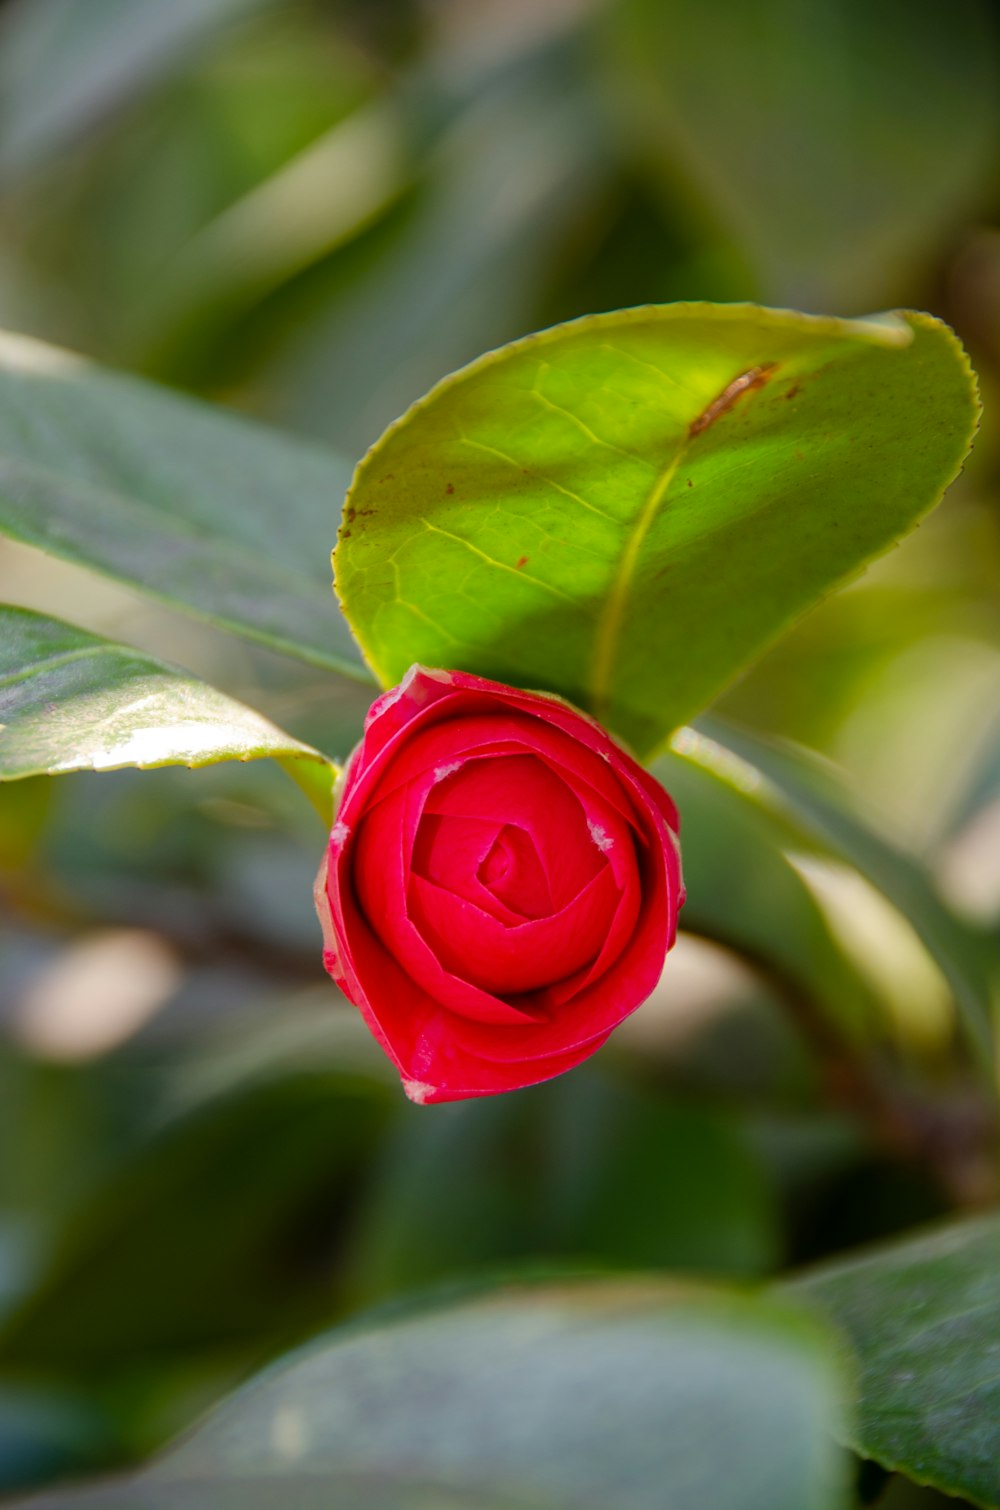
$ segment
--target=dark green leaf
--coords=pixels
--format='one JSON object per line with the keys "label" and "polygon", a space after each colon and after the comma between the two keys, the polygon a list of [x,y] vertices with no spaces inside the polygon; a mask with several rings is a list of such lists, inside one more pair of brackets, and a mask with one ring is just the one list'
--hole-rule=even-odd
{"label": "dark green leaf", "polygon": [[[711,1296],[665,1281],[639,1280],[501,1292],[485,1299],[329,1335],[236,1393],[190,1437],[117,1495],[76,1503],[142,1507],[263,1506],[372,1506],[385,1510],[661,1510],[830,1510],[842,1505],[840,1467],[826,1434],[837,1413],[838,1380],[828,1361],[828,1340],[803,1328],[800,1317],[766,1302]],[[41,1504],[74,1504],[55,1495]]]}
{"label": "dark green leaf", "polygon": [[996,1215],[963,1222],[858,1257],[822,1266],[784,1291],[810,1304],[841,1327],[861,1366],[855,1425],[848,1439],[859,1452],[915,1479],[992,1509],[1000,1503],[1000,1219]]}
{"label": "dark green leaf", "polygon": [[0,1363],[9,1368],[54,1369],[93,1378],[148,1361],[212,1355],[210,1351],[256,1344],[327,1319],[332,1301],[328,1270],[314,1247],[344,1214],[360,1161],[370,1156],[392,1102],[391,1091],[362,1077],[325,1068],[321,1073],[285,1074],[218,1097],[148,1136],[64,1223],[50,1258],[0,1328]]}
{"label": "dark green leaf", "polygon": [[937,502],[968,450],[977,412],[972,374],[948,327],[920,314],[843,322],[743,306],[677,304],[589,317],[513,343],[446,379],[387,431],[358,469],[349,495],[336,556],[337,587],[345,612],[381,682],[392,685],[412,661],[456,667],[563,694],[597,716],[646,755],[714,696],[800,613],[904,534]]}
{"label": "dark green leaf", "polygon": [[95,568],[187,611],[274,648],[345,675],[365,679],[354,645],[330,595],[327,562],[333,529],[348,477],[337,456],[133,378],[103,371],[78,357],[20,336],[0,339],[0,531],[73,562]]}
{"label": "dark green leaf", "polygon": [[248,707],[183,672],[129,648],[28,610],[0,606],[0,781],[74,771],[174,765],[201,766],[222,761],[275,757],[320,803],[329,802],[334,770],[324,756],[289,736]]}
{"label": "dark green leaf", "polygon": [[[726,1111],[615,1082],[596,1068],[583,1069],[528,1095],[456,1104],[427,1119],[418,1108],[403,1108],[366,1198],[352,1253],[353,1295],[368,1303],[489,1264],[527,1259],[540,1253],[563,1260],[728,1275],[752,1275],[773,1270],[779,1249],[774,1195],[737,1119]],[[530,1163],[517,1155],[530,1147]]]}
{"label": "dark green leaf", "polygon": [[36,1388],[16,1388],[0,1385],[0,1495],[71,1472],[91,1471],[106,1460],[111,1446],[107,1429],[98,1414],[70,1396]]}

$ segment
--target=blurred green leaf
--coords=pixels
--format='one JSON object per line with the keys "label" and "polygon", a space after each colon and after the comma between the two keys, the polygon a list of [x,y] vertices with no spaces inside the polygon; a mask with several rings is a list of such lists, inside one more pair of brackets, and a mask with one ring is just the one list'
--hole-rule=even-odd
{"label": "blurred green leaf", "polygon": [[408,138],[424,146],[412,173],[414,189],[376,236],[320,273],[306,319],[294,295],[277,336],[281,344],[276,383],[279,414],[348,453],[361,455],[380,432],[440,377],[531,326],[560,248],[612,174],[612,163],[591,101],[558,48],[501,70],[480,59],[477,66],[442,67],[408,80],[396,103]]}
{"label": "blurred green leaf", "polygon": [[246,1088],[242,1094],[222,1096],[148,1136],[65,1223],[49,1263],[0,1327],[0,1368],[56,1368],[88,1377],[157,1358],[164,1360],[226,1347],[253,1346],[328,1316],[333,1302],[325,1251],[333,1257],[350,1196],[352,1175],[379,1134],[393,1097],[375,1081],[333,1071],[290,1074]]}
{"label": "blurred green leaf", "polygon": [[953,1224],[864,1255],[827,1264],[782,1288],[784,1294],[806,1301],[841,1328],[861,1367],[855,1423],[848,1440],[860,1453],[917,1480],[986,1507],[1000,1506],[1000,1373],[1000,1218],[994,1215]]}
{"label": "blurred green leaf", "polygon": [[346,479],[344,465],[330,453],[130,377],[106,372],[75,356],[23,337],[0,335],[0,531],[66,559],[93,568],[218,625],[342,675],[365,679],[354,645],[330,595],[326,562]]}
{"label": "blurred green leaf", "polygon": [[182,1443],[128,1485],[78,1497],[47,1496],[38,1506],[230,1507],[363,1505],[388,1510],[621,1510],[763,1510],[834,1510],[842,1505],[843,1476],[828,1433],[838,1413],[839,1378],[829,1362],[827,1338],[772,1301],[711,1295],[668,1281],[648,1279],[502,1291],[484,1299],[332,1333],[249,1383]]}
{"label": "blurred green leaf", "polygon": [[160,0],[22,0],[5,8],[0,39],[0,111],[4,127],[0,143],[0,176],[6,178],[36,168],[54,153],[76,144],[80,134],[105,119],[109,112],[172,69],[188,53],[237,18],[263,7],[267,0],[173,0],[165,6]]}
{"label": "blurred green leaf", "polygon": [[193,677],[141,653],[31,611],[0,605],[0,781],[80,770],[110,770],[128,766],[147,768],[181,764],[193,767],[224,761],[272,757],[280,761],[322,806],[330,807],[334,768],[325,757],[286,734],[251,709]]}
{"label": "blurred green leaf", "polygon": [[683,928],[721,943],[752,962],[776,988],[784,1003],[794,1008],[800,1000],[818,1007],[822,1016],[853,1044],[870,1044],[878,1035],[883,1011],[877,993],[840,948],[815,898],[781,849],[786,832],[751,797],[696,760],[676,753],[658,758],[653,772],[674,798],[682,815],[684,866],[688,895],[682,915]]}
{"label": "blurred green leaf", "polygon": [[412,661],[455,667],[561,693],[600,718],[645,755],[715,695],[800,613],[910,529],[937,502],[968,450],[977,412],[973,377],[948,327],[920,314],[844,323],[745,306],[678,304],[589,317],[513,343],[445,380],[387,431],[358,468],[345,509],[336,557],[337,593],[375,673],[390,686]]}
{"label": "blurred green leaf", "polygon": [[[52,790],[51,782],[39,778],[19,787],[16,794],[8,789],[0,789],[0,872],[19,872],[28,864],[33,850],[43,832],[50,813]],[[0,729],[0,751],[3,745],[3,731]],[[0,605],[0,623],[3,618],[3,609]],[[3,653],[0,649],[0,666],[3,662]]]}
{"label": "blurred green leaf", "polygon": [[798,824],[870,880],[911,923],[951,987],[967,1033],[981,1063],[993,1070],[993,1008],[1000,996],[1000,966],[993,943],[981,931],[963,921],[942,901],[925,869],[884,835],[876,819],[864,813],[834,767],[799,747],[759,736],[720,719],[703,720],[704,734],[682,730],[674,739],[674,749],[744,792],[753,802]]}
{"label": "blurred green leaf", "polygon": [[629,1083],[620,1084],[585,1073],[566,1077],[553,1088],[541,1156],[538,1210],[543,1213],[537,1249],[554,1254],[577,1255],[611,1264],[723,1276],[755,1276],[776,1267],[781,1246],[776,1199],[762,1160],[754,1155],[739,1116],[726,1108]]}
{"label": "blurred green leaf", "polygon": [[698,0],[619,0],[606,8],[596,57],[618,117],[634,142],[637,155],[673,198],[683,194],[692,219],[713,211],[748,259],[764,298],[799,306],[851,313],[891,299],[901,277],[928,259],[952,233],[954,222],[985,198],[998,127],[998,60],[995,21],[982,0],[958,0],[946,8],[891,0],[872,7],[863,0],[760,0],[752,6],[720,6],[709,19]]}
{"label": "blurred green leaf", "polygon": [[0,1494],[7,1494],[38,1481],[43,1482],[57,1475],[93,1471],[105,1461],[112,1447],[109,1432],[99,1413],[75,1397],[37,1388],[14,1387],[0,1384]]}
{"label": "blurred green leaf", "polygon": [[727,1111],[616,1083],[592,1067],[547,1086],[543,1092],[455,1105],[429,1119],[410,1107],[400,1110],[365,1197],[349,1261],[352,1297],[366,1304],[482,1266],[543,1254],[550,1259],[731,1275],[757,1275],[773,1267],[778,1249],[777,1210],[761,1164],[751,1153],[737,1118]]}

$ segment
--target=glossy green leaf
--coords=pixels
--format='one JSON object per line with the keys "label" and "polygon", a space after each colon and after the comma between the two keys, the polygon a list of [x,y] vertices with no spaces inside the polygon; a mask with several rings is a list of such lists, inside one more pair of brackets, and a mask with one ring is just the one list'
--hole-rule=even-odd
{"label": "glossy green leaf", "polygon": [[699,0],[621,0],[604,12],[599,59],[619,126],[634,143],[642,165],[696,226],[708,216],[733,238],[765,298],[816,308],[851,310],[891,298],[901,273],[938,251],[943,233],[979,200],[998,131],[997,33],[984,0],[957,0],[947,7],[915,6],[907,0],[811,0],[807,6],[776,0],[718,7],[709,26]]}
{"label": "glossy green leaf", "polygon": [[485,1299],[331,1334],[252,1381],[148,1472],[104,1499],[50,1497],[40,1504],[170,1507],[372,1506],[386,1510],[663,1510],[831,1510],[842,1505],[840,1466],[827,1433],[837,1411],[839,1380],[829,1361],[827,1339],[772,1302],[711,1296],[660,1280],[636,1280],[499,1292]]}
{"label": "glossy green leaf", "polygon": [[456,667],[563,694],[601,719],[645,755],[710,700],[800,613],[905,533],[937,502],[967,452],[978,411],[971,370],[951,331],[925,315],[843,322],[739,305],[677,304],[593,316],[517,341],[447,378],[386,432],[354,474],[335,556],[336,582],[343,609],[380,681],[392,685],[412,661]]}
{"label": "glossy green leaf", "polygon": [[85,770],[110,770],[130,766],[146,769],[168,765],[202,766],[228,760],[278,759],[320,803],[329,803],[334,771],[326,757],[288,735],[253,710],[186,673],[134,650],[25,609],[0,606],[0,781]]}
{"label": "glossy green leaf", "polygon": [[992,941],[949,909],[935,889],[932,879],[916,858],[899,848],[882,830],[874,816],[867,816],[834,768],[802,748],[761,737],[716,717],[703,721],[703,732],[679,731],[673,748],[747,795],[755,803],[798,824],[873,883],[912,925],[951,987],[968,1036],[982,1064],[993,1066],[991,1013],[1000,996],[1000,967]]}
{"label": "glossy green leaf", "polygon": [[994,1215],[951,1225],[864,1255],[825,1265],[785,1288],[785,1292],[809,1303],[841,1328],[861,1367],[854,1428],[849,1441],[860,1453],[915,1479],[994,1510],[1000,1503],[1000,1218]]}
{"label": "glossy green leaf", "polygon": [[70,354],[23,337],[0,336],[0,532],[114,577],[175,606],[290,655],[349,676],[366,679],[354,645],[330,595],[326,562],[334,522],[348,477],[337,456],[133,378],[104,371]]}

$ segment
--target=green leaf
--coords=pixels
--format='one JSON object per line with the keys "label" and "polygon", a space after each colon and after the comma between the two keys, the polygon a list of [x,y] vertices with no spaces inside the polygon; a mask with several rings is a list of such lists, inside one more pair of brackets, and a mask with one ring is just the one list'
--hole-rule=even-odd
{"label": "green leaf", "polygon": [[[738,1119],[721,1108],[617,1083],[597,1067],[584,1068],[551,1084],[538,1096],[498,1097],[487,1103],[456,1103],[429,1119],[410,1106],[402,1110],[366,1195],[351,1251],[352,1295],[367,1304],[482,1267],[541,1253],[562,1260],[717,1275],[749,1275],[774,1271],[779,1247],[774,1196]],[[532,1147],[531,1168],[511,1157],[511,1149]]]}
{"label": "green leaf", "polygon": [[598,114],[558,48],[547,47],[497,70],[486,54],[459,70],[437,68],[429,75],[412,76],[396,97],[405,137],[421,144],[425,169],[418,190],[360,263],[331,285],[309,321],[289,321],[274,383],[279,411],[347,453],[361,455],[375,436],[438,378],[526,328],[546,295],[552,267],[580,219],[608,192],[609,156]]}
{"label": "green leaf", "polygon": [[16,1387],[0,1383],[0,1494],[7,1495],[19,1488],[24,1489],[34,1482],[44,1482],[69,1473],[92,1471],[106,1461],[111,1449],[110,1435],[97,1410],[68,1395],[48,1389]]}
{"label": "green leaf", "polygon": [[804,1278],[783,1287],[784,1293],[806,1301],[841,1327],[861,1367],[855,1426],[848,1438],[857,1451],[913,1478],[992,1509],[1000,1504],[1000,1256],[1000,1218],[994,1215],[961,1222],[862,1256],[822,1266]]}
{"label": "green leaf", "polygon": [[[684,930],[714,940],[754,964],[794,1011],[802,1000],[812,1005],[846,1040],[860,1046],[869,1045],[879,1032],[883,1009],[875,990],[839,946],[817,901],[783,851],[788,833],[752,797],[686,751],[658,758],[653,772],[675,799],[682,816],[684,868],[688,894],[681,920]],[[669,987],[669,961],[664,983]]]}
{"label": "green leaf", "polygon": [[332,599],[326,569],[332,525],[348,477],[336,455],[135,379],[104,371],[70,354],[23,337],[0,335],[0,532],[114,577],[175,606],[276,649],[347,676],[367,680],[356,649]]}
{"label": "green leaf", "polygon": [[981,199],[998,132],[997,41],[989,6],[978,0],[958,0],[947,8],[913,5],[907,0],[814,0],[806,7],[778,0],[720,7],[708,27],[700,0],[622,0],[603,13],[599,53],[610,103],[639,158],[690,224],[711,218],[732,235],[765,297],[818,308],[853,309],[884,300],[913,266],[934,253]]}
{"label": "green leaf", "polygon": [[0,781],[85,770],[110,770],[130,766],[146,769],[169,765],[202,766],[228,760],[277,759],[322,807],[330,805],[334,768],[323,755],[291,737],[251,709],[188,674],[137,651],[28,610],[0,605]]}
{"label": "green leaf", "polygon": [[937,502],[968,450],[978,410],[969,364],[948,327],[922,314],[841,322],[742,305],[676,304],[593,316],[514,342],[446,379],[387,431],[359,467],[348,497],[335,560],[337,588],[345,613],[380,681],[392,685],[412,661],[455,667],[562,694],[599,717],[645,756],[709,701],[800,613],[905,533]]}
{"label": "green leaf", "polygon": [[718,718],[703,720],[701,732],[681,730],[673,741],[673,749],[742,792],[763,808],[791,820],[864,875],[909,920],[950,986],[971,1045],[992,1079],[993,1051],[992,1013],[1000,995],[996,950],[991,940],[948,909],[923,866],[882,832],[876,819],[863,811],[834,766],[791,744],[763,738]]}
{"label": "green leaf", "polygon": [[328,1267],[312,1260],[302,1235],[323,1228],[333,1211],[345,1214],[361,1167],[372,1158],[393,1100],[391,1089],[326,1064],[319,1072],[287,1073],[222,1094],[157,1128],[128,1151],[116,1169],[63,1221],[43,1263],[35,1263],[34,1284],[6,1315],[0,1333],[0,1362],[9,1370],[38,1370],[89,1378],[118,1377],[147,1360],[191,1360],[280,1339],[327,1321],[333,1300]]}
{"label": "green leaf", "polygon": [[388,1510],[651,1510],[791,1510],[832,1510],[842,1504],[841,1465],[826,1434],[837,1413],[839,1381],[829,1362],[827,1339],[772,1302],[715,1296],[651,1278],[502,1291],[487,1298],[331,1334],[258,1377],[129,1487],[99,1499],[52,1496],[40,1504],[177,1507],[370,1506]]}

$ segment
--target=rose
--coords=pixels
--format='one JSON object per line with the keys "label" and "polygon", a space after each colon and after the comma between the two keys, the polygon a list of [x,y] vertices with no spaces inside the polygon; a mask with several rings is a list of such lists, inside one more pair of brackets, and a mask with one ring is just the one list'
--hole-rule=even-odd
{"label": "rose", "polygon": [[418,1102],[445,1101],[524,1087],[569,1069],[598,1049],[615,1026],[651,994],[675,936],[678,910],[683,901],[675,807],[665,791],[597,723],[557,698],[523,691],[474,676],[413,666],[399,686],[379,697],[368,714],[362,741],[348,763],[329,845],[315,888],[324,937],[324,963],[399,1070],[408,1096]]}

